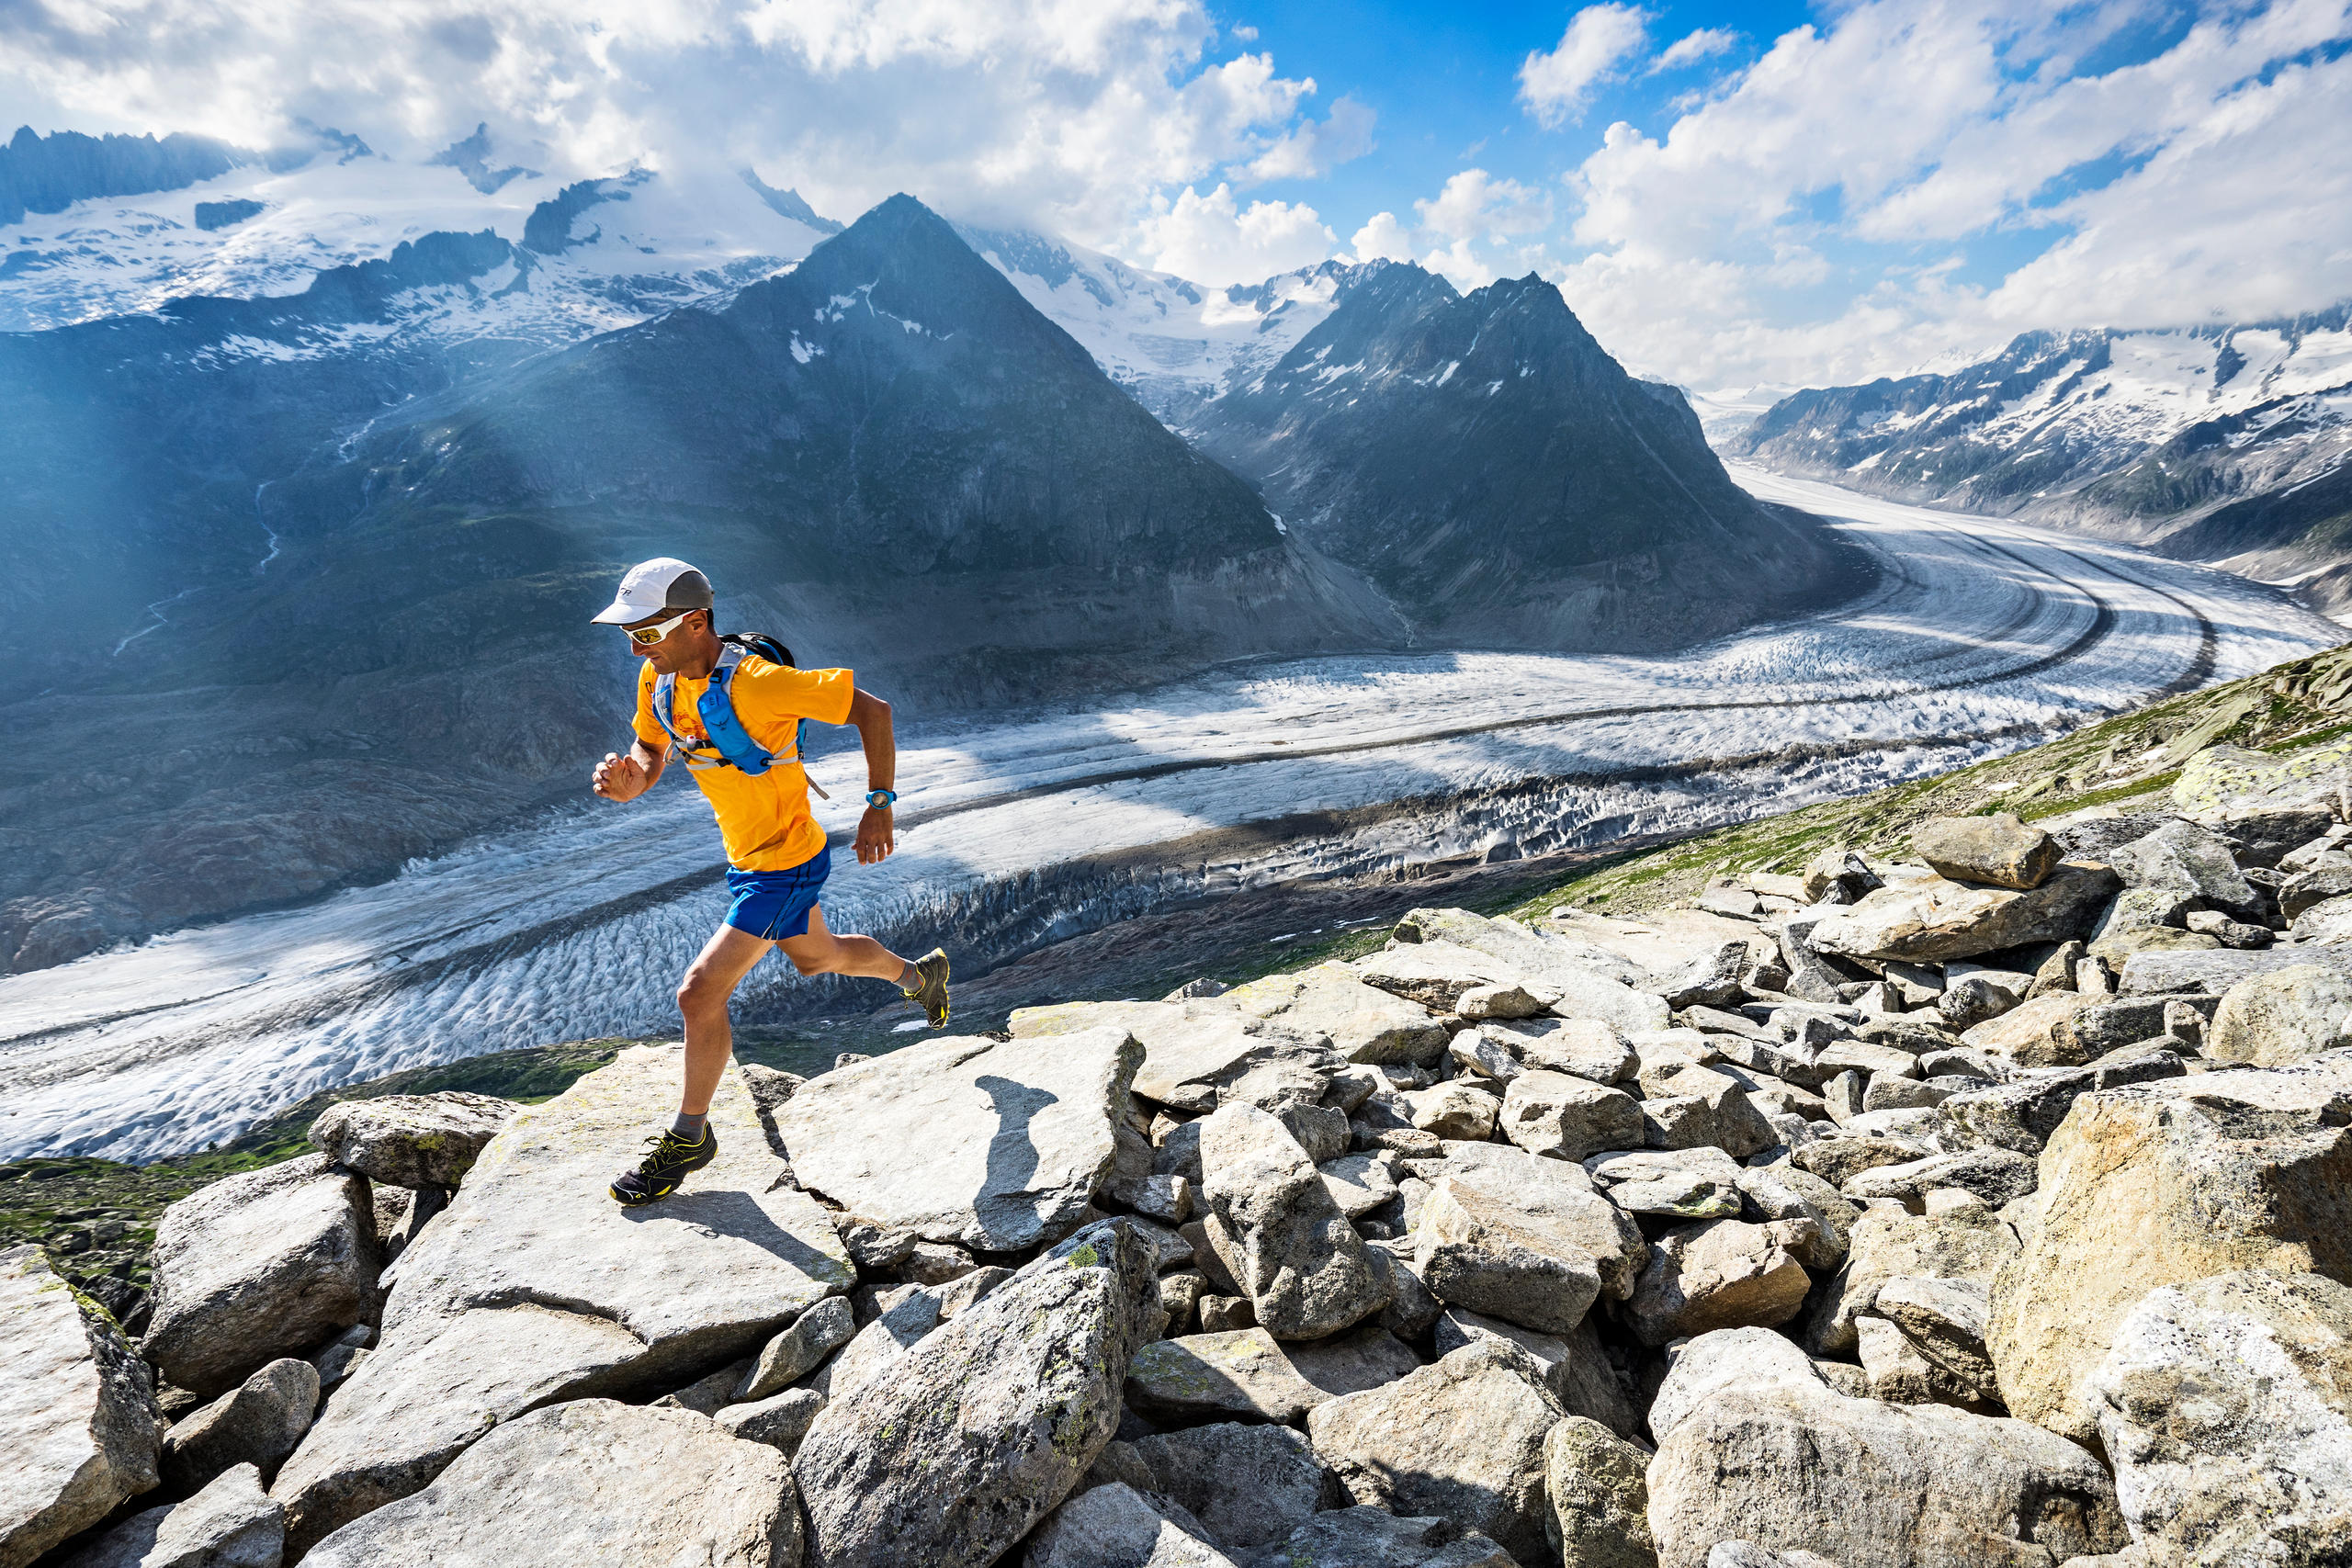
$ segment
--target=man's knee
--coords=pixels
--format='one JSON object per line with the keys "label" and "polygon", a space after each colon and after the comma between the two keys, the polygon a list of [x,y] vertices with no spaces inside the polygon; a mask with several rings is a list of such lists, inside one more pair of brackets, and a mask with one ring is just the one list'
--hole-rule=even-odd
{"label": "man's knee", "polygon": [[676,1004],[683,1016],[700,1016],[715,1010],[723,1011],[727,1005],[731,988],[718,984],[715,977],[697,968],[689,970],[675,991]]}

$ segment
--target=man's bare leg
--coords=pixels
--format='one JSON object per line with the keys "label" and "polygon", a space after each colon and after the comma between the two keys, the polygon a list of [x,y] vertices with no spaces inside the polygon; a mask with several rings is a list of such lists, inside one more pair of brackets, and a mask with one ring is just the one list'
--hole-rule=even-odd
{"label": "man's bare leg", "polygon": [[691,964],[675,993],[684,1023],[685,1048],[681,1112],[690,1116],[705,1116],[731,1054],[731,1026],[728,1010],[733,991],[744,976],[776,943],[722,923]]}

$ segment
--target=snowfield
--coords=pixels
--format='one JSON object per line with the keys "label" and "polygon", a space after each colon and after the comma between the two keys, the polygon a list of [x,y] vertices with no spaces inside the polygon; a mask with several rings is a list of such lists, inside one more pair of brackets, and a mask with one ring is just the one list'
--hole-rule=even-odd
{"label": "snowfield", "polygon": [[[905,736],[900,852],[879,868],[838,854],[825,906],[831,923],[925,947],[941,931],[965,974],[1110,921],[1227,887],[1364,872],[1480,852],[1532,853],[1719,823],[1882,785],[2031,743],[2099,715],[2252,671],[2340,640],[2340,629],[2258,584],[2115,546],[1887,502],[1735,466],[1753,493],[1834,517],[1888,568],[1877,591],[1828,615],[1770,626],[1668,658],[1564,657],[1468,652],[1327,659],[1222,671],[1102,710]],[[717,835],[696,791],[676,781],[628,808],[585,801],[581,808],[305,907],[184,931],[50,970],[0,979],[0,1156],[77,1153],[144,1159],[202,1146],[318,1089],[407,1067],[548,1041],[674,1031],[672,987],[722,912]],[[748,981],[738,1012],[865,1011],[893,998],[881,987],[820,991],[772,961]],[[820,816],[840,840],[854,824],[864,778],[854,751],[819,759]]]}

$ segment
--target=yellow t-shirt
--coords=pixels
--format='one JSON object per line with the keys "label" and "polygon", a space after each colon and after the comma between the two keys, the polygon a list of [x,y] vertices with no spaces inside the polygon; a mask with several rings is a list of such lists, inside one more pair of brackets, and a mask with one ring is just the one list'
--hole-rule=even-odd
{"label": "yellow t-shirt", "polygon": [[[775,871],[803,863],[823,848],[827,838],[808,806],[807,776],[796,750],[797,723],[803,716],[835,725],[846,722],[854,695],[854,673],[846,669],[797,670],[747,654],[738,665],[729,689],[735,713],[751,736],[777,758],[766,773],[753,776],[729,765],[697,769],[693,773],[715,813],[729,863],[741,871]],[[674,682],[672,719],[679,736],[695,743],[707,740],[696,705],[709,681],[681,677]],[[659,752],[670,743],[651,707],[657,676],[650,662],[641,665],[634,729],[639,739]]]}

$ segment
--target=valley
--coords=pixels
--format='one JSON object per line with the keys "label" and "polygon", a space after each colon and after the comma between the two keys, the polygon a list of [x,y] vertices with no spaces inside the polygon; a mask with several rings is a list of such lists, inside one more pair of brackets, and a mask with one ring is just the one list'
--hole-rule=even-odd
{"label": "valley", "polygon": [[[1007,1007],[1217,964],[1269,940],[1267,921],[1373,919],[1411,876],[1510,878],[1513,865],[1674,835],[1900,781],[2037,742],[2100,715],[2266,667],[2338,640],[2341,631],[2260,584],[2100,541],[1907,505],[1735,466],[1732,477],[1758,501],[1815,513],[1882,568],[1877,588],[1830,612],[1770,624],[1668,656],[1419,651],[1237,662],[1113,705],[924,724],[904,738],[902,848],[885,866],[837,865],[825,905],[833,922],[909,946],[944,941],[969,987],[958,1028],[993,1028]],[[671,1030],[670,987],[720,913],[716,836],[698,796],[668,786],[630,810],[572,807],[298,908],[239,917],[0,981],[0,1158],[37,1152],[151,1158],[225,1139],[271,1111],[333,1085],[528,1043]],[[861,1019],[823,1049],[867,1049],[905,1014],[867,1017],[888,995],[813,987],[772,964],[745,985],[737,1015],[756,1029]],[[854,819],[855,756],[836,752],[813,769],[836,799],[818,811],[838,839]]]}

